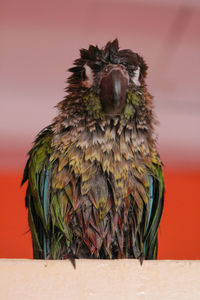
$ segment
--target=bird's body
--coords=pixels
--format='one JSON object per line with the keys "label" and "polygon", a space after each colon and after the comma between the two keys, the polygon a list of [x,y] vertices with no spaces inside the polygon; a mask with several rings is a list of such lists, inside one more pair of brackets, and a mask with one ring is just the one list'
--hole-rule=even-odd
{"label": "bird's body", "polygon": [[59,113],[53,123],[42,131],[38,136],[33,147],[30,152],[24,175],[23,182],[28,181],[26,203],[29,213],[29,223],[32,235],[34,254],[34,258],[45,258],[62,259],[70,257],[77,258],[139,258],[152,259],[157,257],[157,231],[162,213],[164,185],[161,162],[157,151],[154,130],[154,117],[152,109],[152,96],[148,93],[144,80],[146,73],[146,65],[141,57],[129,50],[118,50],[118,43],[116,39],[101,50],[97,47],[90,46],[89,50],[81,49],[81,58],[75,61],[75,67],[69,70],[73,73],[69,79],[68,96],[58,105]]}

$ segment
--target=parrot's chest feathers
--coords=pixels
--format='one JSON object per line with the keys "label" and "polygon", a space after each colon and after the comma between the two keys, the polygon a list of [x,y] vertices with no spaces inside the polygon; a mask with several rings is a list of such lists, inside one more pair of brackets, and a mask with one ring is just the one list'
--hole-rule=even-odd
{"label": "parrot's chest feathers", "polygon": [[107,204],[101,202],[101,197],[105,202],[109,198],[109,194],[112,193],[116,206],[120,205],[121,201],[131,193],[136,193],[136,185],[141,186],[142,193],[145,194],[145,186],[147,189],[149,184],[148,176],[151,172],[151,168],[153,151],[153,145],[149,144],[146,136],[140,132],[136,132],[133,126],[126,126],[120,123],[111,125],[102,122],[97,126],[96,122],[89,122],[89,126],[84,127],[74,126],[69,128],[61,133],[57,134],[53,141],[54,152],[51,160],[58,162],[55,168],[58,173],[58,177],[65,181],[64,176],[65,173],[79,182],[82,196],[90,193],[104,206]]}

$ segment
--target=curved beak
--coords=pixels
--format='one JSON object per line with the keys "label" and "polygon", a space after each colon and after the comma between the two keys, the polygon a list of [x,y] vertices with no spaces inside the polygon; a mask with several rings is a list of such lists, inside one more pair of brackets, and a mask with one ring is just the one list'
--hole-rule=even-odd
{"label": "curved beak", "polygon": [[121,113],[125,105],[126,101],[129,78],[128,73],[124,67],[120,65],[112,65],[109,69],[109,71],[103,74],[100,84],[100,98],[103,109],[106,114],[111,115],[116,115]]}

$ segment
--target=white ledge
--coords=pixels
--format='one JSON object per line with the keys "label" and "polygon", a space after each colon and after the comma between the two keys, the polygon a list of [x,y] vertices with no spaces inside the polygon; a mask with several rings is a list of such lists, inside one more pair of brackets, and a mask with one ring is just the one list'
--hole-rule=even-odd
{"label": "white ledge", "polygon": [[76,271],[68,260],[64,261],[26,260],[14,259],[0,259],[0,299],[5,300],[18,299],[23,300],[35,299],[40,300],[58,300],[62,299],[79,300],[91,299],[98,300],[112,299],[116,300],[149,299],[163,299],[182,299],[200,299],[200,261],[172,261],[168,260],[144,261],[142,267],[137,260],[76,260]]}

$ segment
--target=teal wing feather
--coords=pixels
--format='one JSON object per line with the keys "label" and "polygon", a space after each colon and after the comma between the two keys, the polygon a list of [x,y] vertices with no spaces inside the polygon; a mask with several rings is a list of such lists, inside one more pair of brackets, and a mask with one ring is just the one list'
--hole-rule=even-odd
{"label": "teal wing feather", "polygon": [[47,128],[39,134],[37,138],[33,147],[29,153],[29,158],[26,165],[22,182],[23,183],[28,180],[28,185],[26,195],[26,206],[28,209],[28,214],[29,224],[32,236],[33,246],[34,258],[48,258],[49,256],[50,249],[49,230],[50,226],[49,211],[50,192],[51,172],[51,168],[50,164],[49,159],[51,152],[51,130]]}
{"label": "teal wing feather", "polygon": [[159,165],[154,165],[154,176],[149,176],[150,189],[149,198],[149,207],[148,212],[147,223],[144,238],[144,255],[146,259],[156,259],[157,257],[157,249],[158,245],[157,234],[160,221],[162,214],[164,202],[164,180],[163,176],[162,167]]}
{"label": "teal wing feather", "polygon": [[[42,205],[44,213],[44,217],[46,225],[48,228],[49,218],[49,206],[50,192],[50,186],[51,170],[47,169],[48,170],[44,170],[42,178],[41,191],[41,195],[40,197],[42,201]],[[48,257],[49,256],[50,248],[50,241],[48,236],[47,236],[44,231],[41,238],[42,249],[43,247],[43,253],[44,257]]]}
{"label": "teal wing feather", "polygon": [[152,212],[153,202],[153,198],[154,200],[153,195],[153,190],[154,192],[153,183],[153,178],[150,174],[149,176],[149,184],[150,188],[149,199],[149,210],[148,215],[147,228],[148,228]]}

